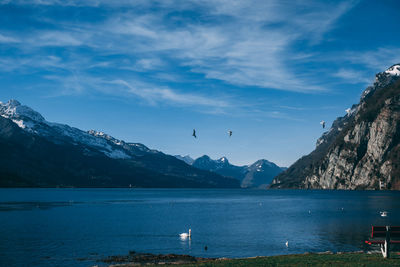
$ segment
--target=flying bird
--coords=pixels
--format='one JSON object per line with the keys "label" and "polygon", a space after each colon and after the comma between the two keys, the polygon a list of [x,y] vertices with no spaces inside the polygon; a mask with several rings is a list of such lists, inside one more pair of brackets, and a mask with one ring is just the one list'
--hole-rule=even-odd
{"label": "flying bird", "polygon": [[191,135],[195,138],[197,138],[196,134],[196,130],[194,128],[193,130],[193,134]]}
{"label": "flying bird", "polygon": [[287,240],[285,244],[286,246],[287,248],[289,246],[289,242]]}
{"label": "flying bird", "polygon": [[228,131],[229,137],[231,137],[233,132],[230,130]]}
{"label": "flying bird", "polygon": [[323,120],[319,123],[321,124],[324,129],[325,127],[325,121]]}

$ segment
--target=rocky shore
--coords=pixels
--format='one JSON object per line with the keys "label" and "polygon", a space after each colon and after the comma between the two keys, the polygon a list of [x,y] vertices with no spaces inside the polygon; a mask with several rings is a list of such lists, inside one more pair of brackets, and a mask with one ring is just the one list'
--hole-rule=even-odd
{"label": "rocky shore", "polygon": [[101,266],[106,263],[108,267],[155,266],[162,265],[179,265],[183,267],[196,266],[214,266],[218,267],[233,266],[321,266],[400,266],[400,259],[398,253],[392,253],[393,257],[389,259],[383,259],[381,253],[377,252],[366,252],[362,251],[352,252],[340,252],[334,253],[330,251],[315,253],[311,253],[307,252],[303,254],[257,257],[236,259],[218,258],[203,258],[186,255],[138,253],[132,251],[127,255],[111,256],[99,261],[103,264],[98,265]]}
{"label": "rocky shore", "polygon": [[157,265],[174,264],[174,265],[203,263],[217,260],[214,258],[206,258],[196,257],[188,255],[166,254],[137,253],[134,251],[130,251],[128,255],[122,255],[110,256],[99,261],[107,264],[111,267],[121,266],[126,267],[130,266],[151,265]]}

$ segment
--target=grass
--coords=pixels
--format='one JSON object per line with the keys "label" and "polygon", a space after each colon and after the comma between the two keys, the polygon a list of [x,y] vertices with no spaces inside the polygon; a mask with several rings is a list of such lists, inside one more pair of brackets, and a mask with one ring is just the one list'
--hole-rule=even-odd
{"label": "grass", "polygon": [[[241,259],[225,259],[199,263],[179,265],[181,267],[198,266],[209,267],[207,266],[213,267],[244,266],[277,266],[281,267],[304,266],[343,266],[347,267],[360,266],[366,266],[370,267],[374,266],[378,267],[385,266],[400,266],[400,257],[393,255],[394,258],[384,259],[381,254],[366,254],[362,253],[358,254],[352,253],[347,253],[345,254],[310,254],[290,255],[263,257]],[[160,265],[152,265],[156,267]]]}

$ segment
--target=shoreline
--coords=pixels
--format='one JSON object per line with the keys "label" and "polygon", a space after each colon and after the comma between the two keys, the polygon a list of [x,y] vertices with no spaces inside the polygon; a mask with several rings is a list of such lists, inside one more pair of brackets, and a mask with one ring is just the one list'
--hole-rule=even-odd
{"label": "shoreline", "polygon": [[168,254],[137,253],[131,250],[127,255],[122,255],[110,256],[104,259],[98,260],[109,267],[153,266],[166,265],[193,266],[284,266],[400,266],[400,258],[398,253],[393,252],[391,259],[384,259],[379,251],[373,251],[335,252],[328,251],[322,252],[306,252],[302,254],[277,255],[273,256],[261,256],[241,258],[208,258],[196,257],[188,255]]}

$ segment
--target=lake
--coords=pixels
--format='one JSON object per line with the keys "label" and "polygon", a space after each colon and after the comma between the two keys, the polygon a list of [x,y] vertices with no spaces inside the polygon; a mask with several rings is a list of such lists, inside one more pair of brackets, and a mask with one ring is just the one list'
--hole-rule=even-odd
{"label": "lake", "polygon": [[[354,251],[365,249],[364,242],[371,232],[371,225],[400,225],[400,192],[381,191],[263,190],[217,189],[0,189],[0,266],[89,266],[100,264],[96,260],[112,255],[126,254],[130,251],[140,252],[189,254],[194,256],[211,257],[230,257],[234,258],[325,251]],[[192,231],[192,240],[181,240],[178,233],[187,232],[190,227]],[[389,211],[388,217],[382,218],[378,212],[384,210]],[[287,240],[290,246],[284,245]]]}

